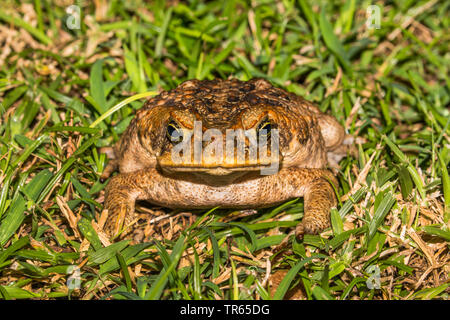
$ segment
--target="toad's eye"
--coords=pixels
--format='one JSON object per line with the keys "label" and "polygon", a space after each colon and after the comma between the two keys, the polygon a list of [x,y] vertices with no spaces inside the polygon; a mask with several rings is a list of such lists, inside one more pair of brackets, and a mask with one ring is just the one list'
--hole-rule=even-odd
{"label": "toad's eye", "polygon": [[258,125],[257,129],[258,137],[265,137],[268,139],[270,138],[272,125],[271,124],[270,120],[266,119],[265,119]]}
{"label": "toad's eye", "polygon": [[183,132],[182,130],[176,122],[172,120],[173,121],[170,121],[167,127],[167,136],[170,142],[171,141],[173,143],[177,143],[183,140]]}

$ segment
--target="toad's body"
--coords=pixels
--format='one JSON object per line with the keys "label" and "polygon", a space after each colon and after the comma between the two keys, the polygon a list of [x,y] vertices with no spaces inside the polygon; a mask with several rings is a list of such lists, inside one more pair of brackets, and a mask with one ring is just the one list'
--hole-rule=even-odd
{"label": "toad's body", "polygon": [[[152,98],[138,112],[114,149],[115,158],[105,174],[109,174],[111,168],[118,166],[120,173],[111,179],[106,189],[105,208],[109,210],[108,233],[115,234],[134,221],[134,204],[136,200],[146,200],[157,205],[173,208],[209,208],[219,206],[225,208],[255,208],[271,206],[296,197],[305,197],[305,214],[302,222],[297,229],[298,234],[315,233],[329,226],[329,209],[337,203],[332,183],[337,188],[337,183],[332,173],[326,169],[327,160],[333,161],[342,156],[342,145],[345,135],[344,130],[334,118],[323,113],[310,103],[295,95],[274,87],[265,80],[255,79],[244,83],[238,80],[186,81],[175,89]],[[222,147],[226,149],[226,136],[230,130],[234,132],[253,132],[258,141],[266,141],[269,157],[250,157],[251,138],[244,139],[244,159],[238,160],[237,156],[225,159],[225,151],[209,147],[223,142]],[[189,142],[182,161],[174,160],[174,152],[181,142]],[[204,151],[198,159],[196,155],[196,132],[201,134],[200,144]],[[212,131],[213,137],[205,138]],[[270,175],[264,170],[271,168]],[[275,143],[279,148],[271,149]]]}

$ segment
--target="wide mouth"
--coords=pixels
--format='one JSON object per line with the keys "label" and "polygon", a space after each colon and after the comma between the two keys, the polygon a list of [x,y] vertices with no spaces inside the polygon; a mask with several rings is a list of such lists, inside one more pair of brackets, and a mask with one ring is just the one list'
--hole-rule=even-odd
{"label": "wide mouth", "polygon": [[[183,165],[183,166],[172,164],[174,165],[160,164],[158,165],[162,168],[166,168],[170,169],[174,171],[196,171],[200,172],[203,171],[222,170],[231,172],[240,171],[255,171],[263,169],[269,167],[270,165],[255,165],[233,166],[198,166],[191,165],[193,166]],[[272,165],[277,163],[272,163]]]}
{"label": "wide mouth", "polygon": [[255,163],[250,162],[242,163],[222,163],[219,165],[215,163],[198,163],[190,162],[174,163],[170,157],[163,157],[165,156],[157,158],[158,166],[162,169],[169,172],[190,173],[202,173],[212,175],[224,175],[242,172],[254,172],[261,171],[263,172],[271,168],[278,168],[281,162],[279,158],[270,159],[270,158],[257,160],[259,161]]}

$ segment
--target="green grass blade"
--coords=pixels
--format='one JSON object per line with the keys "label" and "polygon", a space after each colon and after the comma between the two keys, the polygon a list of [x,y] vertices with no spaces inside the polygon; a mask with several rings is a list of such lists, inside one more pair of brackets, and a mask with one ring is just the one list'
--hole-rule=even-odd
{"label": "green grass blade", "polygon": [[41,294],[34,293],[24,289],[12,286],[1,286],[3,290],[2,291],[2,292],[6,292],[7,296],[11,299],[26,299],[37,298],[41,298]]}
{"label": "green grass blade", "polygon": [[391,208],[395,202],[395,199],[392,194],[389,191],[384,193],[384,196],[374,214],[373,218],[370,222],[368,228],[368,240],[372,239],[372,238],[375,234],[379,226],[383,223],[384,219]]}
{"label": "green grass blade", "polygon": [[102,248],[96,251],[89,255],[89,261],[94,264],[99,264],[103,263],[112,258],[116,256],[117,252],[119,252],[129,245],[130,241],[128,240],[125,240],[115,243],[112,244],[107,247]]}
{"label": "green grass blade", "polygon": [[[0,221],[0,245],[4,245],[20,226],[25,218],[26,202],[25,198],[21,195],[18,195],[10,206],[9,210],[5,213],[5,217]],[[27,198],[35,203],[39,195],[45,187],[52,176],[51,172],[47,170],[43,170],[36,175],[31,181],[31,182],[24,187],[22,191],[27,197]]]}
{"label": "green grass blade", "polygon": [[0,265],[11,255],[16,251],[29,244],[30,238],[27,236],[26,236],[19,239],[13,243],[5,249],[1,251],[0,252]]}
{"label": "green grass blade", "polygon": [[352,73],[349,59],[347,54],[339,39],[338,39],[334,33],[333,28],[331,24],[328,20],[325,15],[325,11],[323,8],[319,18],[319,26],[325,43],[330,50],[336,57],[350,76]]}
{"label": "green grass blade", "polygon": [[118,250],[116,253],[116,257],[118,261],[123,275],[125,279],[127,291],[128,293],[132,293],[132,284],[130,275],[128,270],[127,265],[124,258],[120,253]]}
{"label": "green grass blade", "polygon": [[170,256],[171,260],[171,264],[170,264],[169,268],[165,269],[165,268],[161,271],[158,277],[153,284],[147,293],[145,297],[146,300],[159,300],[167,283],[168,276],[170,275],[173,269],[177,266],[183,252],[185,248],[185,237],[183,234],[176,243]]}
{"label": "green grass blade", "polygon": [[388,137],[384,135],[383,138],[389,147],[392,151],[400,160],[403,164],[407,165],[407,169],[411,176],[422,199],[425,200],[426,198],[426,194],[422,180],[417,170],[409,161],[409,160],[404,154]]}
{"label": "green grass blade", "polygon": [[239,285],[236,268],[234,261],[231,257],[230,259],[232,270],[232,275],[231,279],[232,283],[232,300],[239,300]]}
{"label": "green grass blade", "polygon": [[421,228],[426,232],[426,233],[440,237],[450,242],[450,231],[441,229],[441,228],[433,226],[425,226]]}
{"label": "green grass blade", "polygon": [[441,177],[443,190],[444,198],[444,222],[447,224],[450,220],[450,179],[449,175],[444,159],[443,154],[443,150],[442,152],[437,154],[438,156],[441,169]]}
{"label": "green grass blade", "polygon": [[207,227],[202,227],[202,229],[206,231],[208,234],[210,238],[211,243],[213,252],[213,266],[212,279],[216,279],[219,275],[220,269],[220,250],[218,245],[217,240],[212,231]]}
{"label": "green grass blade", "polygon": [[103,65],[103,60],[100,59],[95,62],[92,67],[89,79],[90,79],[90,92],[92,97],[96,102],[100,109],[102,113],[106,112],[106,100],[104,88],[104,82],[102,73]]}
{"label": "green grass blade", "polygon": [[10,24],[12,24],[24,29],[37,39],[43,43],[43,44],[48,45],[52,44],[52,40],[42,32],[38,29],[35,28],[21,19],[7,14],[3,11],[0,11],[0,20],[2,20]]}
{"label": "green grass blade", "polygon": [[324,258],[325,256],[321,254],[318,254],[300,261],[295,266],[291,268],[287,274],[285,276],[279,285],[273,297],[274,300],[282,300],[288,290],[291,283],[297,274],[298,274],[302,267],[303,267],[308,263],[314,259]]}
{"label": "green grass blade", "polygon": [[199,258],[197,251],[194,246],[192,246],[194,254],[193,278],[193,286],[194,300],[198,300],[202,298],[202,292],[201,287],[202,283],[201,278],[201,270]]}
{"label": "green grass blade", "polygon": [[312,293],[314,297],[318,300],[334,300],[333,296],[329,294],[326,290],[319,286],[316,286],[312,289]]}
{"label": "green grass blade", "polygon": [[97,251],[103,248],[103,246],[100,240],[91,223],[92,222],[85,218],[81,218],[78,222],[78,228],[82,235],[89,241],[93,248]]}
{"label": "green grass blade", "polygon": [[146,92],[134,95],[130,97],[123,100],[111,108],[94,121],[94,122],[88,127],[93,128],[95,127],[105,119],[110,116],[114,113],[116,112],[126,105],[136,100],[156,95],[158,93],[155,91],[148,91],[150,92]]}
{"label": "green grass blade", "polygon": [[331,218],[331,222],[333,233],[336,237],[337,236],[343,232],[343,221],[340,215],[338,210],[334,208],[332,208],[330,214]]}
{"label": "green grass blade", "polygon": [[[131,263],[139,261],[147,256],[139,254],[144,250],[152,245],[151,241],[146,243],[140,243],[135,245],[131,245],[120,251],[121,254],[124,258],[128,266]],[[116,258],[111,258],[100,266],[99,274],[102,275],[117,270],[120,266]]]}
{"label": "green grass blade", "polygon": [[172,15],[173,7],[169,7],[169,9],[167,10],[164,18],[162,27],[157,39],[155,49],[155,57],[157,58],[161,57],[162,53],[163,44],[165,39],[168,28]]}

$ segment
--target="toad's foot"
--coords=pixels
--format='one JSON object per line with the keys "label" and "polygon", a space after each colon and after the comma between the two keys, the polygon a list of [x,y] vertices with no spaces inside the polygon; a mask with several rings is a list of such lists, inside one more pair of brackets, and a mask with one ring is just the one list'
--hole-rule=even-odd
{"label": "toad's foot", "polygon": [[335,206],[337,203],[335,192],[332,185],[337,186],[337,181],[333,177],[329,176],[327,177],[321,177],[310,183],[305,191],[304,198],[304,216],[302,222],[296,227],[296,236],[301,239],[304,234],[316,234],[330,226],[330,209]]}
{"label": "toad's foot", "polygon": [[135,210],[135,202],[143,192],[142,188],[136,182],[136,178],[134,174],[126,174],[122,173],[113,177],[108,184],[105,191],[105,207],[108,211],[108,219],[104,228],[105,232],[112,238],[113,238],[123,233],[132,225],[133,225],[136,219]]}

